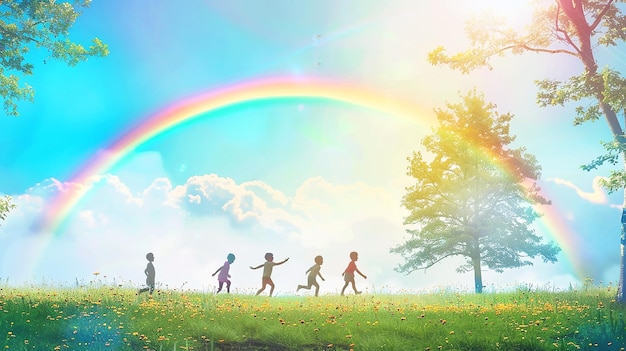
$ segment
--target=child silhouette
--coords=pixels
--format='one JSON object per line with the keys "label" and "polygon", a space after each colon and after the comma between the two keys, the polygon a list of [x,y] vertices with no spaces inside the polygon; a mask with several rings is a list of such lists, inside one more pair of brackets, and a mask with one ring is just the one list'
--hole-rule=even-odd
{"label": "child silhouette", "polygon": [[323,258],[320,254],[314,258],[315,264],[308,269],[304,274],[308,274],[308,285],[298,285],[297,290],[304,289],[309,289],[313,286],[315,286],[315,296],[318,296],[319,289],[319,285],[316,279],[318,275],[324,282],[325,280],[320,272],[321,266],[323,263]]}
{"label": "child silhouette", "polygon": [[358,259],[358,252],[351,252],[350,255],[351,260],[347,267],[343,273],[345,283],[341,291],[341,294],[343,297],[346,287],[351,283],[353,289],[356,294],[361,294],[361,291],[358,291],[355,284],[354,276],[354,272],[356,272],[360,275],[365,279],[368,279],[365,275],[360,272],[356,266],[356,262]]}
{"label": "child silhouette", "polygon": [[144,292],[148,291],[151,296],[153,292],[155,287],[155,270],[154,266],[152,262],[154,261],[154,256],[151,252],[146,255],[146,259],[148,260],[148,263],[144,272],[146,276],[146,283],[147,287],[145,288],[139,289],[138,294],[140,294]]}
{"label": "child silhouette", "polygon": [[265,255],[266,263],[262,264],[255,267],[250,266],[251,269],[257,269],[263,267],[262,283],[262,287],[257,291],[256,296],[263,292],[267,285],[271,286],[270,290],[269,295],[271,297],[274,290],[275,286],[271,278],[272,271],[274,266],[283,264],[289,260],[289,257],[280,262],[273,262],[273,253],[266,253]]}
{"label": "child silhouette", "polygon": [[224,282],[226,284],[226,289],[228,294],[230,291],[231,281],[227,278],[231,277],[229,273],[230,265],[235,261],[235,255],[230,252],[227,256],[227,261],[211,275],[214,276],[219,272],[218,279],[219,285],[218,289],[216,293],[218,293],[222,290]]}

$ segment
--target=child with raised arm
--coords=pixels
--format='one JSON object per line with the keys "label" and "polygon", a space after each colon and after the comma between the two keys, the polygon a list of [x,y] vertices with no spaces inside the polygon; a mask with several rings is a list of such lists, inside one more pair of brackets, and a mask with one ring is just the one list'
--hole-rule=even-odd
{"label": "child with raised arm", "polygon": [[138,294],[148,291],[151,296],[155,288],[155,269],[153,263],[154,259],[154,255],[150,251],[146,256],[148,263],[144,271],[146,278],[146,283],[147,287],[145,288],[139,289]]}
{"label": "child with raised arm", "polygon": [[319,289],[319,285],[316,279],[318,275],[322,281],[326,281],[323,277],[320,272],[321,266],[323,263],[323,258],[320,254],[314,258],[315,264],[308,269],[304,274],[308,274],[308,285],[298,285],[297,290],[304,289],[309,289],[313,286],[315,286],[315,296],[318,296]]}
{"label": "child with raised arm", "polygon": [[219,285],[218,289],[216,293],[218,293],[222,290],[224,282],[226,284],[226,289],[228,294],[230,291],[231,281],[227,278],[231,278],[229,273],[230,265],[235,261],[235,255],[230,252],[227,256],[227,261],[211,275],[214,276],[219,272],[218,279]]}
{"label": "child with raised arm", "polygon": [[270,290],[269,295],[271,297],[274,290],[275,286],[271,278],[272,271],[274,266],[283,264],[289,260],[289,257],[280,262],[273,262],[273,253],[266,253],[265,255],[266,263],[262,264],[255,267],[250,266],[251,269],[257,269],[263,267],[262,283],[262,287],[257,291],[256,296],[263,292],[267,285],[271,286]]}
{"label": "child with raised arm", "polygon": [[341,291],[341,294],[343,297],[346,287],[351,283],[353,289],[356,294],[361,294],[361,291],[358,291],[355,284],[354,276],[354,272],[356,272],[360,275],[365,279],[368,279],[365,275],[360,272],[356,266],[356,262],[358,259],[358,252],[351,252],[350,255],[351,260],[347,267],[343,273],[345,283]]}

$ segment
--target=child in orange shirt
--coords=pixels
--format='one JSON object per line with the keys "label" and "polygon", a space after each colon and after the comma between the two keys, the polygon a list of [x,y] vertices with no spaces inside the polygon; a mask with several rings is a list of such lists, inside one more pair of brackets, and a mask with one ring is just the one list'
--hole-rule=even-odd
{"label": "child in orange shirt", "polygon": [[346,287],[351,283],[353,289],[356,294],[361,294],[361,291],[358,291],[355,284],[354,276],[354,272],[356,272],[360,275],[365,279],[368,279],[364,274],[360,272],[356,266],[356,262],[358,259],[358,252],[351,252],[350,255],[351,260],[347,267],[343,273],[345,283],[342,289],[341,294],[343,297]]}

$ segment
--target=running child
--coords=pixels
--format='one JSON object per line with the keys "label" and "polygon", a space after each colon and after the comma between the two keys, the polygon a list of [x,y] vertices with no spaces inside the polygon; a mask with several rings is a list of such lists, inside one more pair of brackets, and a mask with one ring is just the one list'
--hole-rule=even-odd
{"label": "running child", "polygon": [[312,286],[315,286],[315,296],[318,296],[319,289],[319,285],[316,279],[318,275],[322,281],[326,281],[323,277],[320,272],[321,266],[323,263],[323,258],[320,254],[314,258],[315,264],[308,269],[304,274],[308,274],[308,285],[298,285],[297,290],[304,289],[311,289]]}
{"label": "running child", "polygon": [[283,264],[289,260],[289,257],[280,262],[274,262],[273,260],[274,258],[272,253],[266,253],[265,255],[266,263],[262,264],[255,267],[250,266],[251,269],[257,269],[263,267],[262,283],[262,287],[256,293],[257,297],[261,292],[263,292],[267,285],[271,286],[269,293],[270,298],[274,290],[275,286],[271,278],[272,271],[274,266]]}
{"label": "running child", "polygon": [[138,294],[149,291],[149,293],[151,296],[155,288],[155,269],[153,263],[154,259],[154,255],[150,251],[146,256],[148,263],[144,271],[146,278],[146,283],[147,287],[139,289]]}
{"label": "running child", "polygon": [[356,272],[360,275],[365,279],[368,279],[364,274],[359,271],[356,265],[356,261],[358,260],[358,252],[351,252],[350,255],[351,260],[347,267],[343,273],[345,283],[341,291],[341,295],[343,296],[346,288],[350,284],[351,284],[355,294],[361,294],[361,291],[358,291],[356,287],[354,277],[355,277],[354,272]]}
{"label": "running child", "polygon": [[219,285],[218,289],[216,293],[218,293],[222,290],[224,282],[226,284],[226,289],[227,293],[231,293],[230,292],[231,281],[227,278],[231,278],[229,273],[230,265],[235,261],[235,255],[230,252],[227,256],[227,261],[211,275],[214,276],[219,272],[218,279]]}

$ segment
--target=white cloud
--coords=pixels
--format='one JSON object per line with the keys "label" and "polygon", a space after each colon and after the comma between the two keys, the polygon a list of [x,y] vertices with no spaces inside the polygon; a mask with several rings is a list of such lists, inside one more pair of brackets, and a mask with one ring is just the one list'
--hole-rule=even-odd
{"label": "white cloud", "polygon": [[[0,277],[9,277],[12,282],[50,280],[61,283],[85,282],[105,278],[138,285],[144,281],[145,253],[155,252],[158,282],[170,288],[212,289],[216,282],[210,276],[224,261],[230,251],[238,257],[232,267],[233,288],[243,292],[254,292],[260,283],[260,272],[247,268],[262,263],[265,252],[273,252],[278,261],[290,256],[290,261],[274,271],[278,294],[293,292],[296,285],[305,282],[305,272],[319,253],[324,256],[322,292],[338,292],[342,285],[341,273],[349,261],[349,251],[359,251],[359,268],[368,276],[368,280],[357,280],[357,287],[371,290],[418,289],[455,284],[462,278],[471,286],[472,278],[455,274],[455,262],[445,262],[425,272],[406,276],[392,270],[401,260],[400,256],[390,254],[389,249],[402,242],[405,236],[402,220],[404,215],[399,196],[394,191],[361,183],[347,184],[333,184],[320,177],[306,179],[291,197],[261,181],[237,183],[232,179],[210,174],[191,177],[183,184],[173,186],[168,178],[157,178],[143,191],[133,194],[118,177],[110,175],[90,178],[92,188],[79,203],[61,231],[54,236],[36,235],[30,230],[52,193],[86,185],[47,181],[36,185],[26,194],[16,197],[17,208],[0,228],[0,238],[5,244],[0,249]],[[29,257],[27,265],[15,265],[18,256]],[[506,284],[507,275],[494,275],[501,283]],[[95,271],[102,273],[99,277],[92,276]]]}
{"label": "white cloud", "polygon": [[563,185],[576,191],[576,194],[581,198],[592,203],[597,204],[608,204],[608,198],[606,193],[599,183],[599,181],[604,178],[596,175],[592,182],[592,192],[586,192],[578,187],[572,182],[564,179],[558,178],[552,178],[547,181],[551,181],[557,184]]}

